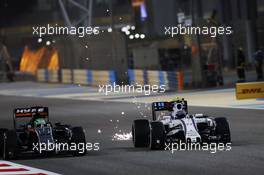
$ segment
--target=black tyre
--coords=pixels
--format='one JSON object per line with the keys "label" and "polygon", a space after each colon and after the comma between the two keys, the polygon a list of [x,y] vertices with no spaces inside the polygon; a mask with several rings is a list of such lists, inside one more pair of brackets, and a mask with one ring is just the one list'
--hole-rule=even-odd
{"label": "black tyre", "polygon": [[[87,151],[86,148],[86,142],[85,133],[82,127],[74,127],[71,129],[72,131],[71,144],[76,144],[77,149],[75,150],[71,150],[72,155],[75,156],[81,156],[85,155]],[[80,150],[79,151],[78,146],[82,145],[82,144],[84,145],[80,147],[83,148],[85,149]]]}
{"label": "black tyre", "polygon": [[150,147],[153,151],[153,149],[157,149],[159,150],[164,149],[165,145],[165,130],[164,126],[162,122],[151,122],[151,126],[150,139]]}
{"label": "black tyre", "polygon": [[219,141],[217,142],[222,143],[229,143],[231,142],[231,138],[229,125],[227,119],[223,117],[218,117],[220,118],[215,118],[216,126],[216,135],[219,136]]}
{"label": "black tyre", "polygon": [[3,137],[3,152],[2,150],[3,159],[6,160],[14,159],[16,157],[17,151],[17,135],[15,130],[8,130],[4,132]]}
{"label": "black tyre", "polygon": [[132,135],[134,147],[147,147],[149,146],[149,142],[150,128],[149,121],[144,119],[138,119],[140,120],[135,120],[132,126]]}
{"label": "black tyre", "polygon": [[4,157],[3,156],[4,142],[4,133],[8,130],[6,129],[1,128],[0,131],[0,158]]}

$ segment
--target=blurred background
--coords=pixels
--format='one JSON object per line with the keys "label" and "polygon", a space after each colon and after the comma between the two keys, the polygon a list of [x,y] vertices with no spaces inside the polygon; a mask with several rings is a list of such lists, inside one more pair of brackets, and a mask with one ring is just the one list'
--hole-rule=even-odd
{"label": "blurred background", "polygon": [[[0,35],[1,81],[13,80],[11,72],[15,72],[15,80],[34,78],[40,69],[58,71],[56,82],[63,82],[63,75],[68,71],[77,70],[108,71],[114,71],[114,81],[118,83],[130,83],[135,80],[135,76],[141,75],[144,83],[150,83],[153,71],[158,71],[157,78],[161,81],[160,73],[169,72],[175,72],[177,84],[177,89],[231,85],[238,81],[252,81],[257,79],[257,75],[254,54],[264,46],[264,0],[139,0],[18,0],[0,0]],[[172,38],[165,34],[164,26],[177,26],[178,24],[196,26],[232,26],[233,34],[228,36],[224,35],[214,38],[204,35],[199,36],[185,35],[178,35]],[[62,35],[48,35],[40,38],[32,34],[32,27],[44,26],[48,24],[53,25],[81,27],[79,26],[98,26],[100,30],[100,35],[87,35],[81,38],[76,36]],[[167,73],[168,82],[174,74]],[[73,77],[68,81],[64,80],[69,83],[74,82]],[[148,82],[145,81],[144,76],[148,76]]]}

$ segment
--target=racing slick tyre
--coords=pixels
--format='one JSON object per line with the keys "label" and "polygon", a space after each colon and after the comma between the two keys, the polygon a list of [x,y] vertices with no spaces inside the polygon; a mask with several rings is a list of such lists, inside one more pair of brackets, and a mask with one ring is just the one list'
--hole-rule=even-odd
{"label": "racing slick tyre", "polygon": [[149,145],[150,128],[149,121],[145,119],[138,119],[140,120],[135,120],[132,126],[132,136],[134,147],[148,147]]}
{"label": "racing slick tyre", "polygon": [[16,155],[17,151],[17,135],[15,130],[8,130],[4,132],[3,137],[3,152],[2,150],[3,159],[6,160],[14,159]]}
{"label": "racing slick tyre", "polygon": [[8,130],[6,129],[1,128],[0,131],[0,157],[1,159],[3,155],[4,141],[4,133]]}
{"label": "racing slick tyre", "polygon": [[165,130],[164,126],[162,122],[151,122],[151,126],[150,139],[150,149],[155,150],[159,150],[164,149],[165,145]]}
{"label": "racing slick tyre", "polygon": [[[71,145],[72,143],[76,145],[76,150],[72,150],[71,152],[73,156],[81,156],[85,155],[87,151],[86,148],[86,141],[84,129],[81,127],[74,127],[70,130],[72,130]],[[81,147],[84,147],[84,150],[79,150],[78,148],[80,144],[81,144],[85,145]]]}
{"label": "racing slick tyre", "polygon": [[231,138],[229,125],[227,119],[223,117],[218,117],[220,118],[215,118],[216,126],[216,134],[219,138],[218,142],[221,143],[225,143],[223,144],[229,143],[231,142]]}

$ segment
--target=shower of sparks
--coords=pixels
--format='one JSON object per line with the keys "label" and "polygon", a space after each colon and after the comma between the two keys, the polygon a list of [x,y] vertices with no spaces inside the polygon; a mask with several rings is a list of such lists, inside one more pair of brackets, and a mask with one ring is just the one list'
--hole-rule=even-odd
{"label": "shower of sparks", "polygon": [[120,133],[122,134],[118,133],[115,133],[113,137],[112,138],[113,141],[127,140],[131,140],[132,138],[132,133],[130,132],[128,133]]}

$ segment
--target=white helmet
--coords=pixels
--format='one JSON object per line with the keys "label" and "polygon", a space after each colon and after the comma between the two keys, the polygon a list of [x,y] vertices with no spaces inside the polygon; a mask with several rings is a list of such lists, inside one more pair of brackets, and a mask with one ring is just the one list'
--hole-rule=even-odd
{"label": "white helmet", "polygon": [[177,118],[184,118],[186,115],[186,113],[184,109],[184,104],[180,102],[175,102],[173,106],[173,108],[172,117]]}

